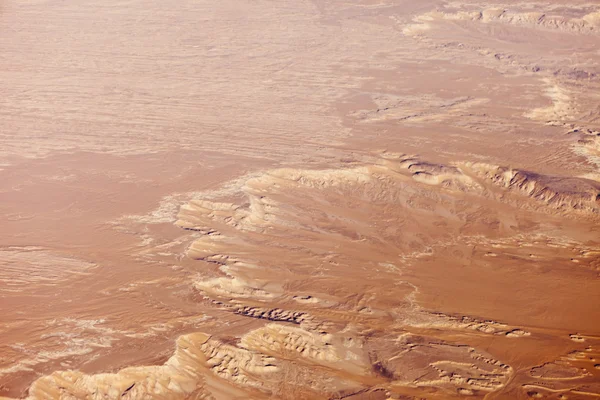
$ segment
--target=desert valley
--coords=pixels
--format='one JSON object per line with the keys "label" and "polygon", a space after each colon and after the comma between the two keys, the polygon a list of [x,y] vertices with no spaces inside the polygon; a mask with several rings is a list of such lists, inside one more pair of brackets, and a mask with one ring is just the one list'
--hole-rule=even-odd
{"label": "desert valley", "polygon": [[0,399],[350,399],[596,399],[600,397],[600,4],[593,1],[532,0],[491,3],[468,0],[280,0],[182,0],[175,3],[153,0],[19,0],[0,2]]}

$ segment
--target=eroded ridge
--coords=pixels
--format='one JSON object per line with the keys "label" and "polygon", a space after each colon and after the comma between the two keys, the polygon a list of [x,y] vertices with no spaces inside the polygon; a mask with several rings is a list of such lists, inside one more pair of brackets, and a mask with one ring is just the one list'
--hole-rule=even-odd
{"label": "eroded ridge", "polygon": [[[560,13],[564,10],[555,10],[547,7],[547,12],[539,11],[539,7],[523,7],[532,9],[528,11],[521,11],[517,8],[504,5],[482,9],[455,11],[451,11],[454,4],[450,4],[448,11],[436,11],[423,14],[414,19],[417,25],[409,26],[405,32],[410,33],[418,32],[429,28],[427,23],[436,19],[442,19],[450,21],[467,21],[488,24],[493,23],[513,25],[538,29],[555,30],[578,33],[595,34],[600,33],[600,10],[596,9],[591,10],[587,7],[579,7],[575,6],[566,10],[570,14],[583,14],[579,17],[573,17]],[[456,3],[460,7],[464,5]]]}
{"label": "eroded ridge", "polygon": [[[334,377],[341,373],[340,360],[354,360],[352,371],[372,369],[377,376],[387,382],[384,386],[399,393],[412,387],[449,388],[464,396],[503,390],[508,379],[514,372],[510,366],[465,344],[450,344],[434,339],[438,332],[459,332],[497,336],[510,340],[532,337],[530,330],[492,321],[425,311],[414,302],[419,288],[397,277],[394,284],[405,294],[391,315],[377,306],[382,294],[363,296],[352,306],[329,288],[294,294],[290,300],[289,289],[304,272],[302,265],[307,253],[326,254],[325,245],[306,244],[292,248],[299,260],[294,277],[286,266],[276,264],[277,254],[287,250],[262,239],[277,237],[287,230],[304,231],[316,238],[337,235],[336,243],[349,242],[358,247],[371,245],[382,237],[373,233],[356,237],[349,233],[355,220],[340,218],[348,227],[332,231],[326,219],[318,219],[316,210],[304,208],[302,213],[289,211],[301,206],[295,200],[304,196],[303,192],[319,191],[321,198],[340,199],[346,191],[353,191],[361,199],[384,203],[391,201],[415,208],[412,202],[401,203],[402,193],[418,190],[430,191],[429,186],[439,187],[451,194],[462,193],[503,202],[505,197],[492,194],[499,190],[512,190],[511,184],[480,172],[482,165],[457,163],[450,165],[431,163],[412,155],[385,153],[369,165],[353,167],[353,178],[346,170],[330,171],[277,170],[249,180],[239,187],[249,200],[246,204],[210,207],[205,202],[197,214],[186,207],[182,208],[177,225],[220,234],[207,234],[196,240],[188,249],[190,256],[217,265],[217,270],[227,276],[197,283],[195,287],[216,304],[246,317],[290,324],[286,326],[271,323],[242,337],[242,345],[272,356],[326,365]],[[554,208],[561,207],[577,216],[579,211],[595,215],[593,207],[582,209],[575,203],[565,201],[559,205],[516,184],[518,194],[532,199],[535,208],[538,203]],[[339,254],[323,256],[317,275],[330,273],[344,264],[344,257]],[[273,257],[246,259],[253,245],[266,247]],[[414,369],[430,357],[434,358],[424,364],[419,378],[407,379],[403,368],[409,365]],[[492,249],[501,245],[475,235],[464,239]],[[238,218],[222,219],[219,209],[237,209]],[[398,273],[404,268],[380,262],[386,272]],[[368,327],[389,320],[385,334]],[[523,238],[509,236],[503,239],[505,245],[522,243]],[[395,330],[403,340],[384,339]],[[411,330],[425,335],[406,341]],[[380,350],[386,347],[396,348],[399,353],[389,354]],[[423,250],[420,257],[430,257],[436,249]],[[419,209],[431,212],[432,208],[420,204]],[[589,251],[583,244],[576,244],[582,252]],[[256,207],[257,199],[269,209]],[[572,197],[572,192],[564,192],[564,198]],[[354,349],[345,355],[340,349]],[[329,199],[324,207],[332,207]],[[395,249],[403,245],[393,242]],[[233,251],[232,243],[239,244]],[[293,191],[294,199],[287,197]],[[271,278],[280,275],[282,280]]]}
{"label": "eroded ridge", "polygon": [[[194,199],[181,207],[175,224],[190,236],[184,257],[199,265],[191,284],[202,304],[226,315],[237,335],[221,339],[200,333],[181,336],[175,353],[163,366],[127,368],[115,374],[87,375],[76,372],[58,372],[37,381],[30,393],[33,398],[47,392],[57,396],[94,396],[97,385],[107,397],[119,392],[125,397],[166,394],[223,397],[213,386],[216,379],[231,390],[256,390],[264,397],[279,393],[275,382],[292,369],[300,375],[314,367],[322,368],[323,378],[307,386],[305,380],[291,385],[304,393],[353,393],[378,387],[399,395],[425,389],[440,393],[450,390],[460,395],[479,395],[503,391],[515,370],[476,345],[486,338],[515,343],[537,337],[536,331],[483,318],[428,310],[419,305],[420,283],[404,277],[416,262],[426,262],[442,251],[451,251],[456,263],[464,260],[463,245],[478,247],[470,256],[483,262],[504,248],[509,258],[511,251],[540,263],[550,255],[542,249],[549,244],[579,252],[578,263],[593,263],[592,249],[577,241],[544,237],[533,225],[527,237],[502,227],[494,240],[481,234],[492,224],[502,225],[486,202],[511,208],[510,195],[517,195],[531,202],[522,215],[540,207],[543,216],[558,208],[575,219],[596,215],[593,201],[557,180],[500,167],[460,162],[450,164],[432,163],[414,155],[384,153],[367,157],[350,168],[319,170],[277,169],[237,182],[237,189],[222,198]],[[393,216],[405,228],[410,227],[411,239],[396,230],[386,231],[376,227]],[[532,368],[531,378],[556,375],[562,362]],[[442,209],[459,216],[454,224],[440,216]],[[470,216],[488,212],[490,217],[474,223]],[[382,212],[361,214],[360,210],[366,204]],[[350,261],[362,265],[346,276]],[[444,224],[444,230],[430,230],[438,224]],[[289,241],[301,235],[307,239]]]}
{"label": "eroded ridge", "polygon": [[478,164],[470,164],[469,166],[480,175],[497,185],[522,194],[544,203],[553,208],[569,211],[581,211],[598,214],[600,210],[600,185],[595,181],[581,178],[561,177],[554,177],[516,169]]}
{"label": "eroded ridge", "polygon": [[43,398],[84,399],[115,398],[119,397],[133,399],[146,396],[189,397],[204,399],[210,399],[214,398],[206,388],[206,383],[203,377],[203,372],[208,368],[210,356],[206,354],[203,349],[207,349],[210,336],[200,333],[180,337],[177,342],[177,348],[172,357],[162,366],[135,367],[127,368],[113,374],[87,375],[77,371],[58,372],[38,380],[30,388],[29,399]]}
{"label": "eroded ridge", "polygon": [[578,349],[563,355],[557,359],[535,366],[529,370],[530,382],[522,384],[521,391],[531,397],[544,398],[592,398],[597,397],[600,390],[600,385],[597,378],[599,366],[597,361],[600,354],[598,348],[600,337],[591,335],[571,334],[570,339],[583,345]]}

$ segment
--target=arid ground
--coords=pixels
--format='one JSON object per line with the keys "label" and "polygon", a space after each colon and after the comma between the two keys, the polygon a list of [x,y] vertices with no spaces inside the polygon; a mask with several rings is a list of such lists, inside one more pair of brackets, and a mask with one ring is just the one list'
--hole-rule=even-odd
{"label": "arid ground", "polygon": [[470,0],[179,0],[6,0],[0,2],[0,397],[10,399],[459,399],[596,399],[600,397],[600,4],[593,0],[545,0],[489,2]]}

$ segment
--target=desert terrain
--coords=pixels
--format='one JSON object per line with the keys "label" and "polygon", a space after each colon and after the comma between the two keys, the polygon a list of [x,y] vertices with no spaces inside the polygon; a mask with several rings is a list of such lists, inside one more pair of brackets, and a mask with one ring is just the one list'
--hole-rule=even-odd
{"label": "desert terrain", "polygon": [[12,399],[350,399],[596,399],[600,397],[600,4],[594,1],[355,0],[182,0],[175,3],[155,0],[20,0],[0,2],[0,399]]}

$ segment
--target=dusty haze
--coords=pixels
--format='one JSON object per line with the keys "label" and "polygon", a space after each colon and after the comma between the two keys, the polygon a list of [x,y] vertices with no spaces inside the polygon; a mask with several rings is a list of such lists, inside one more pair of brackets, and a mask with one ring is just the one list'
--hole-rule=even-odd
{"label": "dusty haze", "polygon": [[600,397],[600,7],[594,1],[446,1],[162,0],[10,0],[0,2],[0,393],[8,399],[455,399],[592,399]]}

